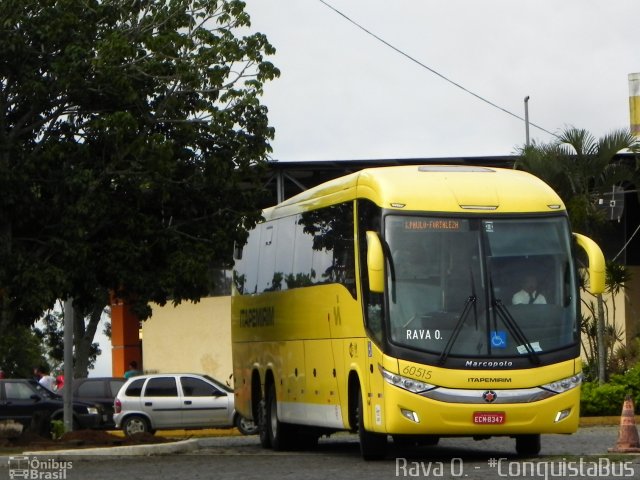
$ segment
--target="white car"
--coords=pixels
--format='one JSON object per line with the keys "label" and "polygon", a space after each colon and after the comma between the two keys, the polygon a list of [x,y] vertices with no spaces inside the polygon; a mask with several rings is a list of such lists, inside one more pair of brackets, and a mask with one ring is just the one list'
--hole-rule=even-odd
{"label": "white car", "polygon": [[130,378],[120,389],[114,400],[114,417],[115,427],[122,430],[128,436],[138,433],[148,432],[153,433],[160,429],[192,429],[237,427],[243,434],[257,434],[257,425],[236,413],[234,406],[234,394],[230,388],[209,376],[187,373],[141,375]]}

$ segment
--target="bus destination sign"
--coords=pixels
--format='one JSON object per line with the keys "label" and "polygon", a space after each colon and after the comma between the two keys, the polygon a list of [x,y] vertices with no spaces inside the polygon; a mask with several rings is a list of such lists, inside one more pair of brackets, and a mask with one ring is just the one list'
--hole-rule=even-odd
{"label": "bus destination sign", "polygon": [[463,227],[464,223],[457,219],[420,219],[412,218],[404,221],[404,229],[408,231],[466,231]]}

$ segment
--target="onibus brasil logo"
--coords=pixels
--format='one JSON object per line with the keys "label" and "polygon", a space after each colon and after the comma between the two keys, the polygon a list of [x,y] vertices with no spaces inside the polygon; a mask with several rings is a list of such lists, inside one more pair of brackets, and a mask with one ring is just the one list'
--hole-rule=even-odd
{"label": "onibus brasil logo", "polygon": [[10,456],[8,460],[9,474],[10,479],[56,480],[63,480],[67,479],[67,471],[73,468],[71,461],[61,461],[54,459],[39,459],[38,457],[20,456]]}

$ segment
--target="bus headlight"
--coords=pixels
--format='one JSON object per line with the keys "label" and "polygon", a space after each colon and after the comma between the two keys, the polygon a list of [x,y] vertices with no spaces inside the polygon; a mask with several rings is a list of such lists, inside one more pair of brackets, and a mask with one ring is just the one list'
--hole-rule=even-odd
{"label": "bus headlight", "polygon": [[436,388],[436,386],[417,380],[405,377],[385,370],[380,364],[379,368],[382,375],[386,382],[390,384],[414,393],[421,393]]}
{"label": "bus headlight", "polygon": [[562,393],[572,389],[580,386],[582,382],[582,373],[569,377],[550,383],[541,386],[541,388],[552,391],[556,393]]}

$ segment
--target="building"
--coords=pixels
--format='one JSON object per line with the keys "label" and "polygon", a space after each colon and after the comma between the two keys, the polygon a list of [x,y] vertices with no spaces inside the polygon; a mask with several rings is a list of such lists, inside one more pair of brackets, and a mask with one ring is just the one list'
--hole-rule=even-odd
{"label": "building", "polygon": [[[163,307],[153,306],[153,316],[142,324],[142,335],[144,346],[141,359],[144,371],[151,372],[189,371],[209,374],[221,380],[228,380],[232,371],[230,329],[230,303],[229,290],[221,290],[220,295],[207,298],[198,303],[184,303],[176,307],[169,305]],[[637,193],[631,187],[628,193],[620,192],[599,200],[599,204],[611,214],[611,228],[603,248],[607,259],[618,255],[618,262],[627,266],[635,280],[627,286],[626,292],[617,296],[614,309],[612,299],[605,297],[611,311],[615,311],[616,330],[623,332],[625,344],[640,335],[640,234],[636,231],[640,224],[640,207]],[[516,157],[477,157],[425,159],[390,159],[347,161],[275,162],[270,165],[265,181],[270,190],[263,207],[273,205],[304,190],[330,179],[370,167],[404,164],[463,164],[481,166],[512,167]],[[114,362],[114,375],[123,373],[117,370]],[[624,209],[619,208],[623,199]]]}

